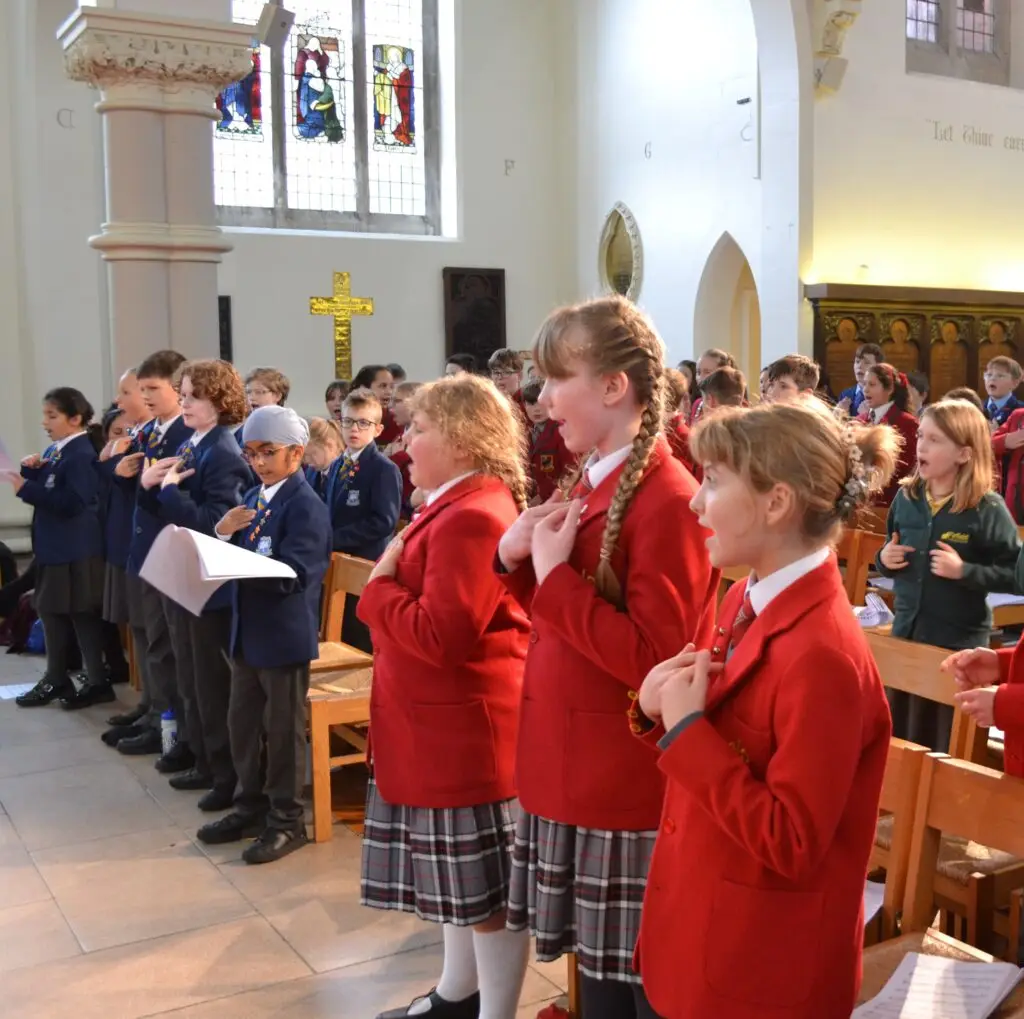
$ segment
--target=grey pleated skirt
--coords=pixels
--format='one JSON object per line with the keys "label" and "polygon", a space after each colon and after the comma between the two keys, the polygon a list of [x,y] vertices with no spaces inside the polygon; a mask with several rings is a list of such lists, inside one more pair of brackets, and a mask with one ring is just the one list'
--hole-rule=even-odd
{"label": "grey pleated skirt", "polygon": [[105,571],[106,564],[102,558],[97,556],[68,563],[51,565],[36,564],[36,584],[34,592],[34,606],[38,614],[55,614],[100,613],[104,603]]}

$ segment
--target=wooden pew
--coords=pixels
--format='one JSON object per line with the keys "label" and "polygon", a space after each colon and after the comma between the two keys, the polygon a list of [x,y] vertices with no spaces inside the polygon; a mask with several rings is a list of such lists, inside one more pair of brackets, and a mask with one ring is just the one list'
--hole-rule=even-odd
{"label": "wooden pew", "polygon": [[[994,957],[974,946],[958,942],[930,929],[937,891],[936,884],[943,838],[953,836],[998,848],[1005,853],[1024,857],[1024,782],[972,763],[937,754],[927,754],[923,764],[911,845],[911,860],[903,912],[902,937],[865,950],[861,1003],[875,996],[907,953],[921,952],[977,962],[992,962]],[[1024,988],[1019,986],[995,1014],[999,1019],[1024,1018]]]}
{"label": "wooden pew", "polygon": [[341,638],[342,623],[346,596],[360,596],[375,565],[370,561],[339,553],[334,553],[324,584],[325,596],[321,622],[321,637],[318,659],[311,663],[311,673],[330,672],[347,668],[366,668],[372,664],[372,656],[343,642]]}

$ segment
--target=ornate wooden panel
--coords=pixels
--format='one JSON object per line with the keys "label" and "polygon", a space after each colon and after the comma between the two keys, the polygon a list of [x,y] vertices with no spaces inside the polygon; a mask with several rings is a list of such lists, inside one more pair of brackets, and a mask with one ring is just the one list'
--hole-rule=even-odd
{"label": "ornate wooden panel", "polygon": [[854,384],[853,363],[855,351],[861,343],[873,341],[867,338],[873,336],[876,328],[875,315],[856,312],[850,313],[826,312],[822,315],[823,328],[827,338],[824,342],[824,353],[815,355],[827,374],[834,393],[838,393]]}
{"label": "ornate wooden panel", "polygon": [[886,361],[905,373],[920,370],[922,363],[922,354],[923,340],[926,335],[926,321],[923,315],[902,311],[895,314],[889,313],[880,315],[881,345]]}
{"label": "ornate wooden panel", "polygon": [[931,388],[930,399],[934,401],[941,398],[948,391],[964,384],[961,380],[968,379],[969,350],[973,320],[966,317],[933,317],[931,321],[930,362],[929,376]]}
{"label": "ornate wooden panel", "polygon": [[1018,338],[1020,334],[1020,320],[1013,318],[1002,318],[982,317],[978,323],[980,339],[979,347],[977,387],[980,391],[984,390],[984,371],[988,361],[997,356],[1008,356],[1020,362],[1020,350]]}

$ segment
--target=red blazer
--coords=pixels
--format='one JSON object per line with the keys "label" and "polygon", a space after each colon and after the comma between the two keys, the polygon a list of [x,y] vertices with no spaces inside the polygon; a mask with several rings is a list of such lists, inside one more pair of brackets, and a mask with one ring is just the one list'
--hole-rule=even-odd
{"label": "red blazer", "polygon": [[576,463],[576,458],[566,447],[556,422],[549,420],[544,425],[539,434],[534,439],[531,424],[527,433],[530,439],[529,460],[529,472],[541,501],[545,501],[554,493],[560,478]]}
{"label": "red blazer", "polygon": [[690,428],[683,413],[677,413],[666,423],[665,434],[673,455],[700,483],[702,479],[702,472],[700,467],[694,463],[689,444]]}
{"label": "red blazer", "polygon": [[696,491],[695,481],[672,456],[665,439],[659,439],[653,459],[627,510],[612,565],[621,583],[626,609],[622,612],[598,594],[593,584],[607,512],[622,469],[616,470],[586,498],[571,559],[557,566],[539,587],[529,562],[503,579],[530,613],[533,622],[524,680],[516,779],[521,805],[529,812],[561,823],[610,830],[649,830],[657,827],[665,782],[646,746],[631,736],[624,716],[631,706],[630,691],[637,691],[650,670],[692,641],[702,646],[711,635],[719,574],[710,565],[705,546],[707,532],[700,527],[689,503]]}
{"label": "red blazer", "polygon": [[1022,465],[1024,465],[1024,446],[1013,449],[1007,449],[1006,438],[1010,433],[1024,428],[1024,409],[1019,409],[1012,412],[1006,422],[997,429],[992,438],[992,446],[997,469],[1001,471],[1000,491],[1004,498],[1011,513],[1018,524],[1024,523],[1024,479],[1022,479]]}
{"label": "red blazer", "polygon": [[445,493],[401,533],[404,545],[394,578],[379,577],[367,585],[358,603],[358,616],[370,627],[375,653],[370,712],[370,759],[381,795],[388,803],[433,808],[472,806],[514,797],[513,773],[523,669],[529,630],[527,617],[490,568],[499,539],[517,517],[517,507],[503,482],[476,474]]}
{"label": "red blazer", "polygon": [[401,437],[403,431],[402,427],[398,424],[390,408],[386,408],[383,412],[382,420],[383,430],[381,434],[376,440],[378,447],[384,448]]}
{"label": "red blazer", "polygon": [[691,428],[695,426],[699,419],[702,411],[703,398],[699,396],[692,400],[689,413],[688,424]]}
{"label": "red blazer", "polygon": [[998,650],[1001,677],[994,704],[994,718],[996,726],[1004,732],[1004,772],[1015,777],[1024,778],[1024,641],[1020,641],[1015,647]]}
{"label": "red blazer", "polygon": [[[834,557],[776,597],[754,622],[710,691],[704,716],[684,730],[658,760],[669,786],[648,880],[636,958],[651,1005],[664,1019],[845,1019],[852,1011],[860,984],[864,886],[891,730],[888,705],[874,659],[854,617]],[[716,658],[722,661],[746,585],[736,583],[722,603],[720,618],[731,622],[715,631]]]}
{"label": "red blazer", "polygon": [[[891,505],[900,488],[899,482],[916,468],[916,446],[919,421],[907,411],[901,411],[893,404],[887,412],[882,422],[891,426],[903,437],[904,444],[897,463],[897,468],[889,484],[876,500],[876,505]],[[862,409],[860,420],[870,421],[870,412]]]}
{"label": "red blazer", "polygon": [[411,514],[410,500],[415,488],[411,480],[410,474],[411,458],[407,450],[402,449],[397,451],[390,456],[391,461],[399,468],[402,478],[403,491],[401,517],[408,518]]}

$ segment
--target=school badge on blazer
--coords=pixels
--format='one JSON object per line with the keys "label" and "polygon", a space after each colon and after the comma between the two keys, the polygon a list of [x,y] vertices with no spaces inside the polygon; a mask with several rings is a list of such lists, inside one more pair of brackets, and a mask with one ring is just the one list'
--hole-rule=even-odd
{"label": "school badge on blazer", "polygon": [[350,507],[358,507],[360,504],[360,492],[357,490],[350,490],[346,493],[347,497],[346,505]]}
{"label": "school badge on blazer", "polygon": [[257,554],[265,556],[272,556],[272,540],[270,536],[264,536],[259,539],[256,550]]}
{"label": "school badge on blazer", "polygon": [[555,468],[555,459],[553,454],[541,454],[540,459],[540,469],[546,473],[553,473]]}
{"label": "school badge on blazer", "polygon": [[55,485],[56,478],[54,474],[50,474],[46,479],[44,486],[47,489],[53,489]]}

